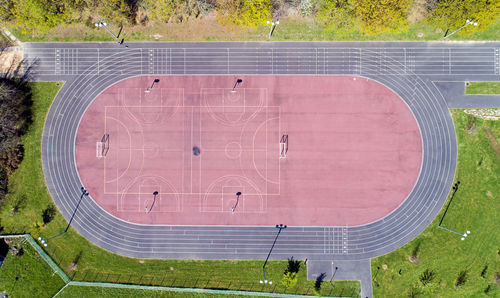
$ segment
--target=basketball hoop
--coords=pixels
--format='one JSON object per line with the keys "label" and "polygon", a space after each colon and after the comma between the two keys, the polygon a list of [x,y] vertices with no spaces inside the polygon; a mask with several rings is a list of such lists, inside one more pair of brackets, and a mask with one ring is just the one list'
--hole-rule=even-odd
{"label": "basketball hoop", "polygon": [[100,159],[101,158],[106,156],[108,151],[109,151],[109,134],[104,134],[100,141],[96,142],[96,157]]}
{"label": "basketball hoop", "polygon": [[280,140],[280,159],[282,158],[286,158],[288,149],[288,136],[286,133],[284,136],[283,134]]}

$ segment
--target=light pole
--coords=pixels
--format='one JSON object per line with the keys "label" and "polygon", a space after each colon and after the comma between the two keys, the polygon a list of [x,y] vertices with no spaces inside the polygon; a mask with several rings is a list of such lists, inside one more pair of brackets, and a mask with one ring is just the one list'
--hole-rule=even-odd
{"label": "light pole", "polygon": [[[97,23],[95,23],[96,28],[97,27],[103,27],[117,40],[119,39],[119,35],[117,36],[109,30],[107,26],[106,27],[107,23],[105,22],[101,21]],[[117,42],[121,45],[122,45],[124,41],[124,39],[123,38],[122,40]],[[120,31],[121,33],[121,30]]]}
{"label": "light pole", "polygon": [[264,263],[262,268],[263,274],[263,280],[260,280],[260,283],[268,284],[272,284],[272,281],[268,281],[266,278],[265,273],[265,267],[267,263],[271,253],[280,234],[282,229],[286,229],[287,227],[287,225],[279,224],[278,226],[278,223],[275,227],[279,230],[275,238],[270,250]]}
{"label": "light pole", "polygon": [[267,24],[271,24],[271,26],[269,34],[269,39],[271,39],[272,33],[273,33],[276,26],[277,25],[279,24],[279,21],[274,22],[272,21],[267,21]]}
{"label": "light pole", "polygon": [[159,83],[160,80],[158,79],[154,79],[154,80],[151,86],[146,89],[145,92],[145,93],[149,93],[153,87],[155,83]]}
{"label": "light pole", "polygon": [[470,234],[470,230],[468,230],[464,233],[463,234],[450,229],[442,226],[440,226],[438,227],[451,232],[462,236],[461,239],[462,241],[466,239],[465,238],[469,235],[467,234]]}
{"label": "light pole", "polygon": [[81,191],[82,193],[75,209],[65,230],[61,233],[52,237],[47,239],[47,240],[42,239],[42,237],[38,237],[38,240],[46,247],[48,243],[48,241],[55,238],[65,234],[68,230],[73,220],[75,215],[84,196],[88,196],[89,194],[84,187],[81,187]]}
{"label": "light pole", "polygon": [[453,190],[453,192],[449,202],[441,219],[438,225],[438,227],[443,229],[457,234],[462,236],[461,239],[461,240],[465,240],[465,239],[470,233],[470,231],[468,230],[463,234],[442,226],[442,223],[452,202],[456,193],[458,190],[460,183],[459,179],[454,185],[452,188]]}
{"label": "light pole", "polygon": [[466,19],[466,24],[465,24],[461,27],[451,33],[452,34],[446,35],[445,33],[444,39],[445,39],[459,31],[465,27],[469,25],[479,26],[478,25],[478,23],[471,20]]}

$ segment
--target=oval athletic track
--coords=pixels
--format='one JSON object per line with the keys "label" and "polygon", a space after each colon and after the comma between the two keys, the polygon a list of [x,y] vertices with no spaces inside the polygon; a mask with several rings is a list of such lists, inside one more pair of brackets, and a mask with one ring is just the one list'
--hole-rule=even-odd
{"label": "oval athletic track", "polygon": [[[77,75],[66,83],[55,99],[46,120],[42,148],[43,169],[48,188],[60,211],[68,220],[79,200],[81,183],[76,167],[74,154],[76,134],[81,118],[92,101],[109,86],[126,78],[143,75],[229,75],[317,75],[354,75],[371,79],[383,84],[399,95],[411,109],[419,126],[422,137],[422,168],[415,186],[406,200],[394,211],[380,220],[361,226],[335,227],[303,227],[291,226],[282,232],[270,259],[286,259],[293,255],[295,259],[326,260],[356,260],[372,258],[392,251],[416,237],[436,216],[446,199],[455,175],[457,148],[454,126],[445,100],[428,77],[416,74],[408,61],[397,53],[379,49],[339,48],[333,49],[308,47],[272,48],[252,47],[251,43],[241,47],[225,48],[196,48],[171,49],[157,48],[145,49],[139,48],[101,49],[97,61],[76,60]],[[72,223],[73,227],[88,240],[105,249],[121,255],[140,258],[218,259],[264,259],[276,234],[276,227],[244,226],[178,226],[140,225],[126,222],[107,213],[90,198],[84,198]]]}

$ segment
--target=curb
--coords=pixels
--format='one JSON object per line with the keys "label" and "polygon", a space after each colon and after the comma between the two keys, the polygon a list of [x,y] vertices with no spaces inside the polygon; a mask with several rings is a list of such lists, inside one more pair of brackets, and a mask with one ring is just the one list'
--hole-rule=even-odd
{"label": "curb", "polygon": [[1,25],[0,29],[4,35],[17,45],[18,47],[22,47],[22,42],[13,35],[6,27],[2,26]]}

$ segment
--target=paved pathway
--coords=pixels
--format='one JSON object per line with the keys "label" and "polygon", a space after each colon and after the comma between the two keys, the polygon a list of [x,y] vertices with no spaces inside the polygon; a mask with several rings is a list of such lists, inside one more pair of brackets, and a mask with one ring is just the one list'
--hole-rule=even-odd
{"label": "paved pathway", "polygon": [[[111,84],[131,76],[184,74],[189,75],[207,74],[286,75],[356,75],[369,78],[384,84],[400,95],[412,110],[421,130],[424,154],[421,173],[413,191],[400,207],[384,218],[363,226],[341,227],[290,227],[282,231],[270,259],[285,259],[291,256],[331,265],[332,260],[338,263],[347,277],[349,270],[362,280],[363,297],[371,297],[368,260],[398,248],[414,238],[432,221],[444,203],[453,181],[456,167],[457,147],[453,123],[448,108],[479,104],[477,97],[462,96],[458,99],[448,98],[459,94],[460,84],[439,83],[445,81],[500,80],[499,43],[353,43],[132,43],[126,48],[106,43],[24,43],[28,63],[35,65],[35,78],[39,80],[67,80],[56,98],[47,117],[43,138],[42,156],[45,176],[49,190],[60,211],[68,219],[78,202],[81,184],[74,161],[74,145],[75,135],[81,116],[95,97]],[[144,258],[265,259],[276,232],[274,227],[202,226],[152,226],[132,224],[118,219],[105,212],[91,200],[83,200],[72,225],[85,237],[104,249],[127,256]],[[487,97],[484,106],[500,107],[499,97]],[[356,267],[342,261],[355,261]]]}

